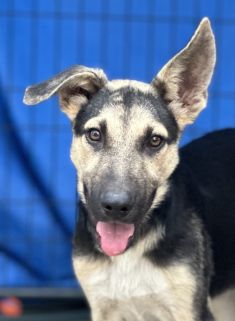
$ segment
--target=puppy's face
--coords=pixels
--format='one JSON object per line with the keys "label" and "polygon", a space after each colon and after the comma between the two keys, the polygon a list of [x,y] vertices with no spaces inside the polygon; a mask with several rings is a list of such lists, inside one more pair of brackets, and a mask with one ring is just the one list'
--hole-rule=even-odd
{"label": "puppy's face", "polygon": [[188,46],[172,59],[157,75],[150,84],[133,81],[108,81],[105,75],[101,70],[78,66],[70,69],[41,84],[31,87],[26,91],[25,100],[26,104],[35,104],[49,97],[55,93],[59,94],[62,109],[72,121],[73,127],[73,140],[71,150],[71,158],[77,170],[79,179],[78,190],[88,214],[88,219],[93,227],[93,235],[103,252],[110,256],[121,254],[129,247],[130,241],[148,220],[153,210],[163,200],[168,188],[168,180],[178,163],[178,156],[177,145],[180,134],[185,126],[193,121],[201,110],[205,107],[207,96],[207,90],[215,63],[215,47],[213,35],[208,20],[204,18]]}
{"label": "puppy's face", "polygon": [[[179,132],[177,124],[173,115],[155,89],[147,84],[131,81],[114,81],[109,83],[94,96],[80,111],[74,121],[73,129],[74,135],[71,150],[71,158],[78,172],[79,181],[78,187],[81,198],[87,210],[90,220],[100,234],[98,222],[107,222],[107,225],[101,225],[103,229],[119,228],[119,233],[125,237],[125,233],[131,233],[135,231],[147,220],[151,210],[159,204],[166,192],[168,178],[178,163],[177,141]],[[111,248],[104,242],[105,249],[110,255],[119,254],[119,250],[124,250],[128,243],[119,248],[120,244],[115,244],[106,236]],[[116,227],[111,223],[120,223]],[[125,228],[126,232],[121,229]]]}

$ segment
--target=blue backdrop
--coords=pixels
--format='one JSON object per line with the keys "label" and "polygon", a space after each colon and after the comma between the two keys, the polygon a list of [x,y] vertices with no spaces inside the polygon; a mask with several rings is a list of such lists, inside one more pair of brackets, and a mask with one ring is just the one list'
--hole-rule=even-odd
{"label": "blue backdrop", "polygon": [[217,42],[218,57],[216,70],[211,87],[208,107],[201,115],[194,126],[188,128],[184,134],[183,143],[214,129],[235,126],[235,2],[226,0],[141,0],[0,0],[0,37],[1,41],[0,60],[0,172],[0,287],[29,287],[33,286],[72,287],[76,286],[71,265],[71,241],[75,218],[75,171],[69,159],[71,134],[69,121],[60,113],[57,100],[53,99],[36,107],[27,107],[22,104],[23,91],[27,85],[41,81],[74,64],[81,64],[104,69],[109,78],[132,78],[148,82],[168,59],[186,44],[201,18],[207,15],[211,20]]}

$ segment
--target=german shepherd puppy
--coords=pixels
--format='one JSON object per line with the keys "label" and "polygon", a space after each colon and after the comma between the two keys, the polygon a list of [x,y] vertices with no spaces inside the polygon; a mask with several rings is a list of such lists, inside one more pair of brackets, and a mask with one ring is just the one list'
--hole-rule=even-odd
{"label": "german shepherd puppy", "polygon": [[[72,121],[73,137],[71,149],[71,158],[78,172],[78,191],[80,195],[79,215],[74,242],[73,267],[91,307],[92,321],[212,321],[224,296],[231,300],[235,283],[235,130],[231,129],[211,133],[191,143],[182,149],[177,148],[183,128],[194,121],[207,102],[207,91],[215,64],[215,43],[209,20],[204,18],[188,45],[164,66],[150,84],[129,80],[118,80],[108,81],[102,70],[75,66],[40,84],[27,88],[24,99],[25,104],[34,105],[54,95],[59,94],[61,109]],[[235,321],[235,313],[230,315],[227,305],[222,320]]]}

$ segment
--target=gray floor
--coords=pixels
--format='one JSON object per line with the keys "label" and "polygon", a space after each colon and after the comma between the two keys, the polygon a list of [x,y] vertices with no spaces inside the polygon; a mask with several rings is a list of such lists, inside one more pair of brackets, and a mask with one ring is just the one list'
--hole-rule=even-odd
{"label": "gray floor", "polygon": [[89,312],[85,305],[80,303],[84,301],[84,297],[80,289],[63,289],[65,288],[59,290],[55,288],[6,288],[4,289],[0,289],[0,297],[12,297],[12,296],[20,298],[23,304],[23,309],[25,314],[21,317],[13,318],[7,318],[0,315],[0,321],[70,321],[90,321]]}
{"label": "gray floor", "polygon": [[32,314],[28,314],[22,317],[16,318],[11,318],[1,317],[0,315],[0,321],[90,321],[88,311],[84,310],[85,311],[78,310],[80,311],[74,311],[70,312],[66,311],[67,312],[53,313],[44,313]]}

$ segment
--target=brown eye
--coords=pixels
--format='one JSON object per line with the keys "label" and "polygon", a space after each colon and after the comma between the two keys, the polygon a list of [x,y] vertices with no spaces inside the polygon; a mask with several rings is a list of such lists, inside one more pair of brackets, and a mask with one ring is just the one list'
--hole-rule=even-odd
{"label": "brown eye", "polygon": [[159,148],[164,142],[164,140],[161,136],[157,135],[153,135],[152,137],[151,135],[150,142],[151,147]]}
{"label": "brown eye", "polygon": [[91,129],[87,132],[87,138],[91,141],[97,142],[101,140],[101,132],[97,129],[93,129],[95,128]]}

